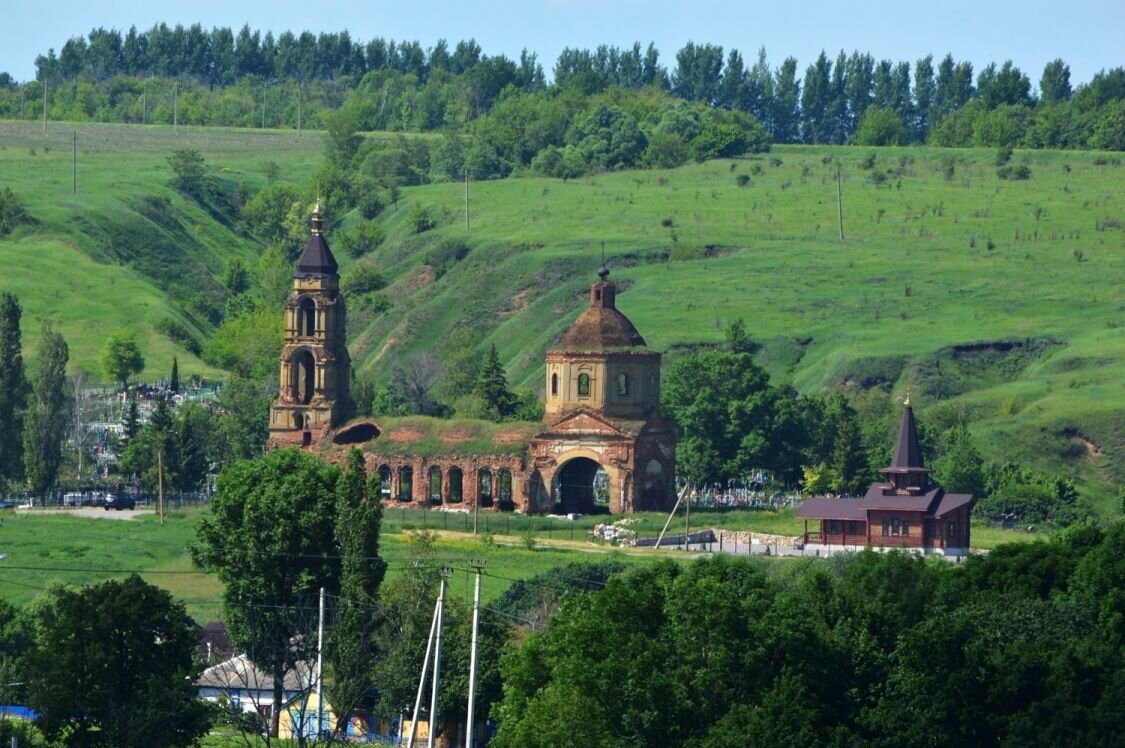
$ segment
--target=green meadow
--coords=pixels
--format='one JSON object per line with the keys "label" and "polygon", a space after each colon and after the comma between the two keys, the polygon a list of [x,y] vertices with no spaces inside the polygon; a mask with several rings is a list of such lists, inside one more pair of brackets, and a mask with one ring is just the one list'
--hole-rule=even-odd
{"label": "green meadow", "polygon": [[[526,177],[469,184],[469,226],[465,222],[466,185],[448,183],[409,188],[379,218],[388,240],[371,255],[387,278],[389,309],[374,315],[360,298],[349,302],[349,347],[360,375],[386,379],[391,363],[410,353],[437,349],[455,330],[470,329],[498,347],[512,383],[543,390],[542,358],[586,304],[586,291],[604,254],[619,288],[619,306],[666,359],[722,341],[724,325],[742,316],[771,375],[809,394],[840,390],[890,401],[909,392],[922,420],[937,428],[966,421],[986,459],[1021,463],[1079,478],[1081,492],[1108,515],[1116,514],[1125,473],[1125,172],[1120,153],[1017,151],[1012,162],[1030,169],[1028,180],[1000,179],[993,150],[779,146],[770,153],[667,170],[608,173],[567,181]],[[321,133],[142,126],[49,124],[46,135],[34,123],[0,123],[0,186],[11,186],[37,223],[0,240],[0,290],[17,291],[25,308],[25,346],[33,356],[41,319],[59,320],[75,365],[96,372],[96,355],[106,334],[122,325],[136,328],[146,348],[147,377],[166,376],[175,354],[183,372],[219,374],[156,331],[160,320],[176,320],[204,340],[212,329],[191,297],[214,295],[222,269],[231,257],[253,263],[262,246],[238,231],[233,211],[184,198],[172,188],[167,156],[176,148],[197,147],[207,159],[208,174],[234,193],[249,194],[266,183],[266,162],[277,163],[281,177],[314,191],[310,176],[324,156]],[[410,216],[419,208],[429,212],[437,228],[415,234]],[[71,194],[71,138],[78,132],[78,195]],[[450,256],[447,241],[468,239],[468,254]],[[839,239],[836,171],[843,210],[844,240]],[[358,218],[332,216],[336,230]],[[161,218],[153,213],[153,201],[168,201]],[[352,259],[336,252],[345,272]]]}
{"label": "green meadow", "polygon": [[[172,593],[200,623],[222,616],[222,584],[215,578],[194,568],[187,547],[195,538],[195,525],[207,510],[195,508],[167,513],[164,526],[153,513],[142,512],[129,519],[90,518],[49,510],[29,512],[0,511],[0,553],[8,555],[0,564],[0,598],[21,606],[57,584],[86,585],[136,572],[147,581]],[[631,564],[662,557],[683,560],[691,557],[682,551],[623,548],[589,538],[595,524],[617,518],[590,515],[574,521],[483,511],[478,515],[478,535],[472,535],[472,515],[388,507],[385,513],[380,555],[388,562],[388,579],[403,573],[411,557],[411,534],[423,531],[435,533],[434,562],[451,569],[450,593],[470,601],[473,593],[469,562],[483,562],[482,597],[487,602],[496,600],[513,583],[567,563],[611,557]],[[797,536],[804,528],[791,509],[778,512],[739,510],[693,510],[690,520],[691,531],[712,527],[721,533],[750,531]],[[1003,543],[1029,541],[1042,535],[974,527],[974,548],[987,549]],[[668,517],[657,513],[643,513],[631,518],[630,529],[645,537],[657,536]],[[670,535],[684,532],[685,521],[681,512],[668,529]],[[724,548],[729,550],[733,540],[724,534]]]}

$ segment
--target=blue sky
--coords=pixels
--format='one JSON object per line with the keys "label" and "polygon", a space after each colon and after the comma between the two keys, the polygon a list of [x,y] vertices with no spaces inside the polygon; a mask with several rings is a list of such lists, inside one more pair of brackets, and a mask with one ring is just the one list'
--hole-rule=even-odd
{"label": "blue sky", "polygon": [[947,0],[924,3],[873,1],[812,0],[757,2],[745,0],[465,0],[363,0],[196,0],[166,4],[152,0],[3,0],[0,30],[0,69],[23,81],[34,77],[34,57],[98,26],[145,30],[158,21],[239,28],[244,24],[263,31],[349,31],[353,39],[365,41],[377,36],[418,41],[427,49],[442,37],[452,43],[474,37],[488,55],[503,53],[515,59],[523,48],[536,52],[548,76],[563,47],[593,48],[602,43],[618,46],[655,42],[665,66],[672,68],[675,54],[688,40],[739,49],[750,62],[764,45],[774,68],[788,55],[796,56],[801,73],[823,48],[833,59],[838,50],[870,52],[874,57],[913,61],[930,52],[939,60],[946,52],[973,63],[975,71],[991,61],[1013,60],[1036,84],[1047,61],[1060,57],[1070,65],[1072,84],[1089,80],[1098,70],[1125,65],[1125,0],[1008,0]]}

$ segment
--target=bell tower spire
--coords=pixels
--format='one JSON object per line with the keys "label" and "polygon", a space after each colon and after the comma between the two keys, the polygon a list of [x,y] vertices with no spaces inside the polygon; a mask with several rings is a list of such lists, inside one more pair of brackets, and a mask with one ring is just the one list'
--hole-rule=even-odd
{"label": "bell tower spire", "polygon": [[318,199],[312,213],[309,239],[295,266],[292,289],[285,306],[284,344],[280,358],[279,394],[270,411],[270,448],[293,444],[305,446],[346,419],[349,403],[350,360],[345,343],[345,304],[339,289],[338,265],[323,234],[323,209]]}

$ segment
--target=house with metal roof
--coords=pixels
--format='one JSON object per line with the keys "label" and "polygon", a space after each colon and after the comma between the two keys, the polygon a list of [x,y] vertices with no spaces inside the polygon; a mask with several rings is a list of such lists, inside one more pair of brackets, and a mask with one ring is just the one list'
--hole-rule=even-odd
{"label": "house with metal roof", "polygon": [[[972,495],[947,493],[942,487],[929,479],[930,470],[924,466],[911,405],[907,397],[891,465],[880,470],[886,477],[885,481],[872,484],[862,498],[809,498],[801,505],[796,516],[805,520],[804,544],[806,549],[830,553],[867,547],[889,549],[897,548],[951,556],[967,555],[970,544],[970,516],[975,500]],[[810,520],[816,524],[810,533]]]}

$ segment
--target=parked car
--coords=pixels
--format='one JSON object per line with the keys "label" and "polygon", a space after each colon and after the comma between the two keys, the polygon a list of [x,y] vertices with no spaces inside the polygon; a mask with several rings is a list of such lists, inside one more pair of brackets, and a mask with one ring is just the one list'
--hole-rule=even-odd
{"label": "parked car", "polygon": [[124,509],[135,510],[135,499],[127,495],[110,493],[106,496],[104,501],[103,506],[106,511],[113,509],[119,511]]}

